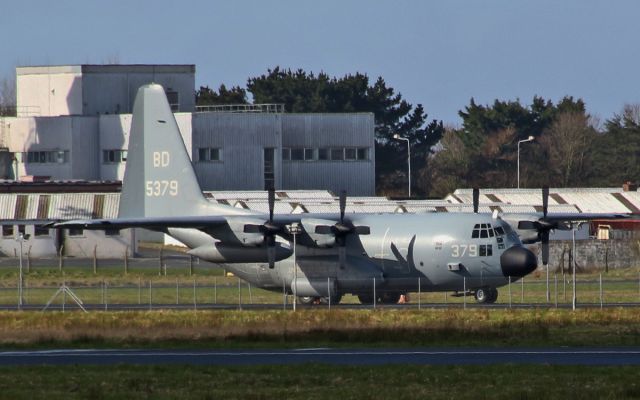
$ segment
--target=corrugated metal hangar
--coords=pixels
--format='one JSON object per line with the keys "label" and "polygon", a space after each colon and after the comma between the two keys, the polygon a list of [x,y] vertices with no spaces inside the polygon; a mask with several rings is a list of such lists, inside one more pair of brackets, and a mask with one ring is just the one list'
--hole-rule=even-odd
{"label": "corrugated metal hangar", "polygon": [[204,107],[195,107],[195,65],[80,65],[66,66],[17,67],[17,117],[0,117],[0,146],[9,150],[0,155],[0,176],[13,179],[25,176],[46,176],[56,180],[122,180],[126,159],[133,101],[139,86],[153,81],[164,86],[203,190],[262,190],[271,186],[282,190],[319,188],[336,191],[348,188],[350,194],[361,196],[374,195],[375,189],[374,117],[371,113],[321,114],[285,114],[281,105],[263,105]]}

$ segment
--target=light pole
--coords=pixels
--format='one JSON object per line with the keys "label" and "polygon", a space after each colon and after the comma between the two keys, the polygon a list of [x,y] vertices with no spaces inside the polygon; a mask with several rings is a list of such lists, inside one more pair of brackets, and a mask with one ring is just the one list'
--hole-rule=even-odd
{"label": "light pole", "polygon": [[520,189],[520,144],[526,142],[530,142],[534,140],[534,136],[530,136],[526,139],[518,141],[517,148],[517,188]]}
{"label": "light pole", "polygon": [[408,166],[408,197],[411,198],[411,171],[410,150],[410,143],[408,138],[403,137],[398,134],[394,134],[393,138],[397,140],[401,140],[406,141],[407,145],[407,150],[408,154],[407,158]]}
{"label": "light pole", "polygon": [[293,311],[296,312],[297,296],[297,268],[296,245],[296,237],[301,231],[299,223],[292,223],[288,228],[290,233],[293,237],[293,282],[292,286],[293,298]]}

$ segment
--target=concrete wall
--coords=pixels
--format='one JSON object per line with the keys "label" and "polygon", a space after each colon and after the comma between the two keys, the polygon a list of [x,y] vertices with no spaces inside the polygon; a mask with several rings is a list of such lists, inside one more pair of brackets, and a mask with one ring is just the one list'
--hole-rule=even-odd
{"label": "concrete wall", "polygon": [[82,85],[82,74],[80,66],[51,66],[47,67],[17,67],[16,72],[17,116],[44,116],[79,115],[83,114]]}
{"label": "concrete wall", "polygon": [[[607,267],[610,269],[631,268],[640,267],[640,240],[594,240],[586,240],[576,241],[576,249],[578,270],[587,271],[604,271]],[[564,257],[564,269],[570,269],[569,255],[572,249],[572,241],[552,241],[550,244],[550,271],[561,271]],[[539,245],[530,247],[539,254]],[[541,262],[539,258],[540,267]]]}
{"label": "concrete wall", "polygon": [[179,92],[179,107],[177,111],[184,112],[192,112],[195,108],[195,66],[147,65],[100,65],[96,66],[82,65],[83,77],[82,93],[83,99],[83,111],[85,115],[131,113],[138,88],[143,85],[154,82],[160,84],[168,91]]}

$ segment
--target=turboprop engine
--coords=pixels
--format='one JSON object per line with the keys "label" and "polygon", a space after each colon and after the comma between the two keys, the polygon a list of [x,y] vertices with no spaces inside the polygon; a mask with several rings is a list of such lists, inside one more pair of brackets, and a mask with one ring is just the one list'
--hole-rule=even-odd
{"label": "turboprop engine", "polygon": [[[198,257],[211,262],[220,263],[265,263],[269,262],[269,249],[266,247],[255,247],[228,245],[218,242],[201,246],[188,251],[188,254]],[[275,253],[275,261],[279,261],[292,256],[293,250],[287,246],[277,242],[274,247]]]}

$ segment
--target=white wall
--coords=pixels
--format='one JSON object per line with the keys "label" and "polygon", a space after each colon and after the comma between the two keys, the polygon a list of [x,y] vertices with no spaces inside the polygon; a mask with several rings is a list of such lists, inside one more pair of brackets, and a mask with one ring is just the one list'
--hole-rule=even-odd
{"label": "white wall", "polygon": [[83,110],[82,89],[82,75],[79,66],[55,67],[21,67],[16,69],[17,73],[16,79],[17,107],[18,116],[31,116],[35,115],[44,116],[73,115],[81,115]]}

